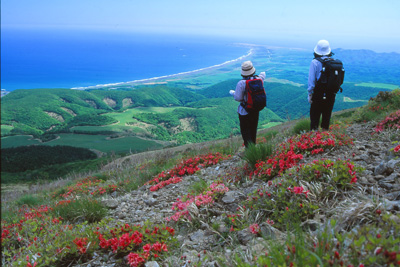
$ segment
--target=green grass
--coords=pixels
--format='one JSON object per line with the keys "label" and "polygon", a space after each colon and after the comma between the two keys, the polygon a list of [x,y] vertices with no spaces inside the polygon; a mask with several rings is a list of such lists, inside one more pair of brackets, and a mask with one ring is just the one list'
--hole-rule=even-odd
{"label": "green grass", "polygon": [[14,127],[9,125],[1,125],[1,136],[9,134],[10,132]]}
{"label": "green grass", "polygon": [[349,97],[343,97],[343,102],[353,103],[356,102],[362,102],[366,103],[369,101],[365,100],[356,100]]}
{"label": "green grass", "polygon": [[262,125],[260,125],[260,129],[265,129],[269,128],[282,124],[282,122],[270,122]]}
{"label": "green grass", "polygon": [[30,206],[28,207],[33,207],[38,206],[44,203],[44,199],[37,196],[35,196],[31,194],[28,194],[21,197],[21,198],[16,201],[16,204],[20,206],[25,205]]}
{"label": "green grass", "polygon": [[393,90],[399,88],[399,85],[388,84],[382,83],[365,83],[366,82],[362,83],[356,84],[354,85],[356,86],[370,87],[377,88]]}
{"label": "green grass", "polygon": [[303,132],[311,130],[310,129],[310,120],[308,119],[301,119],[295,124],[293,128],[293,132],[296,134],[299,134]]}
{"label": "green grass", "polygon": [[269,143],[255,144],[250,144],[247,149],[246,149],[244,154],[244,158],[253,169],[255,165],[259,160],[264,160],[273,153],[274,148],[274,144],[271,142],[267,142]]}
{"label": "green grass", "polygon": [[59,205],[54,208],[53,212],[55,216],[60,216],[64,219],[68,221],[73,222],[86,221],[90,223],[97,222],[104,218],[107,214],[107,209],[99,201],[87,198],[82,199],[74,200],[67,204]]}
{"label": "green grass", "polygon": [[154,141],[129,136],[120,138],[110,139],[104,135],[95,135],[73,134],[59,134],[60,138],[45,143],[41,143],[37,140],[33,140],[31,136],[17,136],[3,137],[1,140],[1,147],[6,148],[39,144],[53,146],[60,145],[64,145],[94,149],[107,153],[113,152],[118,153],[140,152],[150,150],[158,149],[164,146]]}
{"label": "green grass", "polygon": [[1,140],[1,148],[8,148],[12,147],[25,146],[37,144],[40,144],[40,142],[29,135],[17,135],[19,136],[14,136],[2,137]]}
{"label": "green grass", "polygon": [[189,192],[190,191],[191,191],[193,195],[198,195],[202,193],[203,193],[204,190],[207,189],[208,185],[207,181],[202,179],[200,179],[200,180],[191,184]]}

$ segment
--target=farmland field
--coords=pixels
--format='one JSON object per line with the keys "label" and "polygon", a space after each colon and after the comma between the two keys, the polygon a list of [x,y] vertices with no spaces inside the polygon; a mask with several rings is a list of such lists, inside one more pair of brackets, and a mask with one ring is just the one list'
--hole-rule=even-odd
{"label": "farmland field", "polygon": [[32,139],[34,138],[30,135],[19,135],[15,136],[1,137],[1,148],[6,148],[31,145],[37,144],[40,144],[40,141],[36,139]]}
{"label": "farmland field", "polygon": [[71,134],[59,134],[60,138],[45,143],[41,143],[37,140],[33,140],[31,136],[13,136],[2,138],[1,143],[1,148],[8,148],[14,146],[22,146],[38,144],[51,146],[64,145],[98,150],[107,153],[113,152],[118,153],[140,152],[142,151],[158,149],[163,147],[163,145],[157,142],[136,137],[130,137],[130,136],[112,139],[104,135],[93,135]]}
{"label": "farmland field", "polygon": [[371,87],[376,88],[386,89],[393,90],[399,88],[399,86],[397,85],[381,83],[358,83],[360,84],[355,84],[355,86]]}
{"label": "farmland field", "polygon": [[94,149],[107,153],[112,152],[118,153],[129,152],[136,152],[145,151],[151,149],[157,149],[163,147],[162,145],[154,141],[146,140],[140,138],[134,137],[124,137],[112,139],[109,139],[108,136],[102,135],[91,135],[69,134],[60,134],[60,138],[49,142],[45,143],[45,145],[66,145]]}

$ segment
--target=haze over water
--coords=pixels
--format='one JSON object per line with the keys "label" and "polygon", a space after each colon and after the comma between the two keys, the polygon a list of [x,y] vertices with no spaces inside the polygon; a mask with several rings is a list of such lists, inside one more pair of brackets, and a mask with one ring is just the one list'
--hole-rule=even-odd
{"label": "haze over water", "polygon": [[130,81],[190,71],[215,65],[240,57],[248,52],[248,47],[235,45],[232,41],[224,39],[210,39],[191,36],[135,33],[116,33],[101,31],[86,31],[66,30],[62,31],[50,30],[20,30],[6,30],[2,32],[2,57],[1,88],[8,90],[40,88],[69,88]]}

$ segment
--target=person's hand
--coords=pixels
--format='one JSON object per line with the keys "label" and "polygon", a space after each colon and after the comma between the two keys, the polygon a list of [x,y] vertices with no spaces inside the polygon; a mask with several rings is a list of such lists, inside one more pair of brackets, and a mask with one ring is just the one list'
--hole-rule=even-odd
{"label": "person's hand", "polygon": [[230,95],[234,95],[235,91],[234,90],[230,90],[229,93]]}
{"label": "person's hand", "polygon": [[308,97],[308,101],[311,105],[312,103],[312,94],[309,94]]}

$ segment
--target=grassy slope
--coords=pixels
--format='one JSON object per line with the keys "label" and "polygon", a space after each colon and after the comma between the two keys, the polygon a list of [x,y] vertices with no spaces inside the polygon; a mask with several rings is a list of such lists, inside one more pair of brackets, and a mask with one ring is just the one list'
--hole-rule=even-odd
{"label": "grassy slope", "polygon": [[[162,166],[165,168],[170,168],[166,163],[171,157],[171,153],[166,153],[167,157],[163,159],[152,157],[154,158],[149,158],[151,164],[141,165],[131,166],[127,165],[126,171],[119,170],[115,170],[111,175],[114,180],[115,175],[118,171],[118,179],[121,180],[125,179],[126,177],[130,177],[131,181],[137,183],[137,174],[142,172],[143,173],[147,170],[140,168],[141,171],[139,173],[137,166],[144,166],[148,169],[148,173],[156,174],[149,169],[154,168],[159,166],[156,165]],[[365,107],[342,117],[344,118],[346,123],[349,123],[352,119],[357,121],[366,119],[365,117],[361,118],[358,116],[365,116],[368,112],[370,107],[379,106],[384,106],[385,108],[389,108],[388,103],[393,98],[388,98],[386,99],[381,99],[375,102],[370,102],[368,107]],[[305,242],[304,236],[292,234],[292,239],[288,238],[286,242],[291,245],[295,243],[296,247],[297,255],[296,253],[297,260],[308,261],[305,258],[303,259],[300,258],[301,255],[307,255],[307,251],[303,250],[306,248],[306,244],[310,242],[307,238]],[[372,241],[366,240],[368,246],[372,242],[378,242],[379,240],[375,237],[379,232],[379,235],[385,236],[393,234],[388,230],[377,228],[373,224],[368,226],[368,230],[365,234]],[[44,195],[39,194],[35,196],[30,195],[30,198],[19,199],[18,203],[23,204],[29,204],[34,205],[35,203],[40,204],[46,203],[46,201],[50,203],[54,202],[54,199],[47,197],[47,201]],[[326,236],[322,236],[324,244],[329,244],[332,248],[328,252],[334,255],[335,246],[339,251],[339,247],[335,245],[339,242],[343,242],[343,240],[337,240],[333,234],[333,229],[328,229],[330,231],[326,232]],[[379,120],[383,118],[387,113],[392,111],[398,109],[398,104],[400,99],[398,94],[397,98],[397,102],[390,104],[392,104],[391,108],[384,111],[376,111],[371,113],[371,117],[368,119],[375,120]],[[358,255],[365,255],[360,258],[365,261],[362,257],[374,257],[374,251],[377,246],[364,247],[365,236],[363,242],[361,237],[354,242],[349,243],[356,243],[356,246],[361,247],[366,254],[360,254]],[[77,222],[71,225],[74,225],[75,232],[71,231],[72,238],[77,237],[81,237],[82,233],[79,229],[80,222]],[[12,217],[17,215],[11,213],[12,209],[8,210],[2,210],[2,218],[12,219],[13,218],[19,218],[17,217]],[[269,247],[268,251],[270,255],[273,253],[278,252],[277,254],[279,257],[279,251],[282,254],[282,249],[286,249],[283,245],[281,250],[274,251],[274,249],[278,249],[279,246],[273,247]],[[363,224],[363,225],[368,224],[369,219],[377,217],[375,210],[373,210],[374,214],[368,214],[367,210],[359,213],[364,212],[368,216],[369,216]],[[396,246],[398,249],[398,240],[387,241],[391,238],[388,238],[385,242],[385,246],[393,245],[397,244]],[[78,212],[75,216],[82,215],[86,215],[91,211],[86,209]],[[127,184],[123,184],[120,190],[126,190],[128,193],[130,190]],[[343,256],[347,251],[340,250],[340,254],[345,261],[349,259]],[[58,192],[66,192],[65,187],[63,188],[52,189]],[[175,256],[180,257],[179,250],[173,251]],[[44,230],[39,237],[41,239],[46,233]],[[48,255],[44,252],[43,257],[53,257],[52,255]],[[56,241],[49,241],[54,243],[59,242],[59,238],[55,237]],[[328,262],[329,258],[321,258],[324,262]],[[175,163],[180,162],[180,158],[175,158]],[[244,255],[238,255],[239,258],[235,258],[236,261],[240,259],[240,257],[244,257]],[[213,251],[207,251],[208,255],[212,255]],[[196,228],[201,224],[197,225],[193,225],[190,226]],[[354,229],[353,233],[357,233],[358,229]],[[316,251],[315,254],[311,254],[314,256],[321,251]],[[99,177],[106,180],[105,177],[100,175]],[[146,178],[150,179],[153,175],[150,175]],[[224,145],[229,146],[229,141]],[[210,151],[210,148],[206,148],[206,151]],[[308,230],[307,235],[312,234]],[[342,244],[346,247],[346,241]],[[90,237],[92,238],[97,240],[97,237]],[[104,224],[99,227],[106,227]],[[398,231],[394,233],[398,236]],[[74,256],[79,257],[79,253]],[[308,260],[312,259],[315,257],[310,257]],[[243,227],[248,227],[248,225],[244,225]],[[288,246],[289,250],[291,249],[291,246]],[[322,213],[325,211],[320,211],[318,212]],[[112,222],[116,222],[115,218]],[[264,251],[262,251],[262,255],[264,255]],[[25,258],[24,254],[21,258]],[[157,260],[161,260],[164,258],[160,258]],[[383,257],[382,254],[378,257]],[[3,204],[1,208],[4,208]],[[238,221],[241,218],[237,218]],[[342,232],[341,234],[347,234]],[[276,257],[275,260],[279,260]],[[254,259],[250,259],[251,262]],[[243,262],[243,266],[246,266]],[[365,207],[366,210],[369,208]],[[56,227],[54,226],[48,226],[51,227]],[[311,239],[314,241],[316,239]],[[342,245],[340,247],[342,250]],[[332,233],[329,232],[332,230]],[[362,232],[359,233],[362,235]],[[291,220],[292,218],[288,219]],[[234,244],[238,245],[237,243]],[[392,105],[395,104],[395,106]],[[220,150],[221,151],[221,145]],[[146,162],[146,160],[143,161]],[[244,175],[244,173],[241,174]],[[244,179],[244,177],[241,178]]]}

